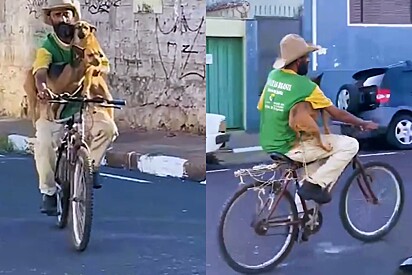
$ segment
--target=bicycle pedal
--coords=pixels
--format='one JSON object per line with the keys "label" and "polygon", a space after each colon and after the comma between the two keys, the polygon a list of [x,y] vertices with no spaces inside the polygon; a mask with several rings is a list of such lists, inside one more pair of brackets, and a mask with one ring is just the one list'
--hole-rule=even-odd
{"label": "bicycle pedal", "polygon": [[309,235],[305,233],[304,232],[301,236],[301,242],[307,242],[309,239]]}
{"label": "bicycle pedal", "polygon": [[81,198],[74,197],[70,200],[73,202],[75,202],[79,203],[83,201]]}
{"label": "bicycle pedal", "polygon": [[58,211],[49,211],[45,212],[41,212],[47,215],[48,216],[58,216],[58,214],[59,216]]}
{"label": "bicycle pedal", "polygon": [[297,237],[298,241],[298,243],[307,242],[309,240],[309,236],[311,235],[307,230],[303,228],[302,230],[301,228]]}

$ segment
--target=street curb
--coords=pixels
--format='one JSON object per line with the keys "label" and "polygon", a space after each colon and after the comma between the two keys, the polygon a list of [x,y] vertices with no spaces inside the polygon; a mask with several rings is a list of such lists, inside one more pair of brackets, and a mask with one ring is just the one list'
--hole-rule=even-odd
{"label": "street curb", "polygon": [[142,154],[133,151],[128,153],[110,150],[106,154],[105,160],[107,166],[111,167],[128,169],[129,170],[136,170],[148,174],[164,177],[173,177],[200,182],[206,180],[206,164],[177,157],[160,154]]}
{"label": "street curb", "polygon": [[[143,173],[164,177],[173,177],[200,182],[204,181],[206,178],[206,166],[205,162],[201,163],[177,157],[158,154],[141,154],[135,151],[127,152],[121,152],[112,149],[107,151],[104,160],[102,161],[102,165],[115,168],[120,168],[139,171]],[[33,152],[34,138],[30,138],[26,136],[18,135],[8,135],[9,142],[13,144],[14,149],[17,151],[24,151],[32,154]]]}

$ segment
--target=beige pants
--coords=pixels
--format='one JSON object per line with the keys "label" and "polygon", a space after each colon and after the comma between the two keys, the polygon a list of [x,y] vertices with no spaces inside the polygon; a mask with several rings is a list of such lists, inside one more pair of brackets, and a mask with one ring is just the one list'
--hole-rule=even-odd
{"label": "beige pants", "polygon": [[330,135],[322,135],[322,140],[326,143],[331,144],[333,148],[331,152],[326,152],[321,148],[312,140],[303,142],[303,144],[287,153],[286,155],[295,161],[304,162],[302,161],[311,162],[317,160],[319,160],[307,166],[308,172],[306,176],[309,181],[319,185],[324,188],[327,187],[330,191],[346,167],[357,153],[359,149],[359,144],[356,139],[343,135],[336,135],[332,134]]}
{"label": "beige pants", "polygon": [[[56,190],[54,178],[54,173],[56,161],[56,150],[60,143],[60,139],[63,133],[63,124],[60,124],[53,122],[41,117],[36,122],[36,139],[34,147],[34,156],[39,179],[39,189],[42,194],[53,195]],[[104,110],[96,110],[96,113],[92,114],[88,113],[85,117],[85,135],[90,137],[87,142],[91,152],[91,159],[94,160],[95,169],[98,169],[107,149],[119,134],[115,123],[107,114]]]}

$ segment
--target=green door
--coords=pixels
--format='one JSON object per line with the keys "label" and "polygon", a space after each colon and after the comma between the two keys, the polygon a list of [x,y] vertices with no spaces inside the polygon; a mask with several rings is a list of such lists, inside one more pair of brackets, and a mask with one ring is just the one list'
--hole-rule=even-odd
{"label": "green door", "polygon": [[244,95],[243,88],[243,47],[242,38],[207,37],[207,42],[206,53],[212,55],[213,63],[207,65],[206,74],[206,83],[207,87],[206,100],[206,104],[207,112],[219,114],[226,116],[227,129],[239,129],[243,128],[243,99]]}

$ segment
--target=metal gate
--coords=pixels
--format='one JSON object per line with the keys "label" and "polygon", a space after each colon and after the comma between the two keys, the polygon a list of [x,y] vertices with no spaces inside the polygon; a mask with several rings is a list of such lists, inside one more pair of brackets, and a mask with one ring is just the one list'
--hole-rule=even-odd
{"label": "metal gate", "polygon": [[243,43],[242,38],[211,37],[207,37],[206,49],[206,53],[212,55],[213,63],[207,65],[206,74],[206,84],[207,88],[206,99],[206,108],[208,113],[214,113],[226,116],[227,129],[238,129],[243,128],[243,78]]}
{"label": "metal gate", "polygon": [[259,89],[260,94],[266,82],[268,73],[272,70],[272,66],[279,53],[279,44],[281,39],[286,35],[290,33],[295,33],[301,35],[302,31],[302,21],[300,15],[296,18],[260,16],[256,18],[258,26],[257,28],[258,38],[258,59]]}

